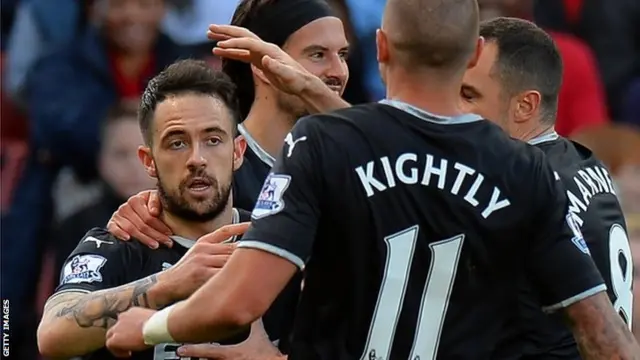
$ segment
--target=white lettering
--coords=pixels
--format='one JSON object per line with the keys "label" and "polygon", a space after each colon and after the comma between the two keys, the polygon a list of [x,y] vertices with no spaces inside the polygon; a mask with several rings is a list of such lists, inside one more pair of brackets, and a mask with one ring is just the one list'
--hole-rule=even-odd
{"label": "white lettering", "polygon": [[409,161],[416,162],[417,160],[417,154],[406,153],[399,156],[396,162],[395,167],[395,171],[399,180],[406,184],[416,184],[418,181],[418,169],[414,168],[411,168],[408,176],[404,171],[404,166],[405,162]]}
{"label": "white lettering", "polygon": [[438,188],[442,190],[444,189],[445,182],[446,176],[446,172],[448,161],[445,159],[441,159],[439,167],[433,167],[434,159],[433,155],[427,154],[426,157],[426,163],[423,177],[421,183],[422,185],[429,186],[432,173],[438,177]]}
{"label": "white lettering", "polygon": [[[405,153],[400,155],[395,159],[385,156],[376,161],[371,161],[362,166],[358,166],[355,170],[366,194],[369,197],[399,185],[416,185],[421,177],[420,186],[432,186],[449,193],[454,196],[460,196],[473,207],[483,208],[482,215],[485,219],[495,212],[511,205],[510,200],[503,196],[501,190],[485,183],[485,176],[469,166],[461,163],[454,163],[453,167],[457,172],[452,184],[446,182],[448,160],[443,158],[437,159],[432,154],[426,154],[423,166],[418,155],[414,153]],[[438,178],[437,183],[432,181],[432,175]],[[378,174],[378,179],[373,175]],[[380,177],[383,172],[384,178]]]}
{"label": "white lettering", "polygon": [[510,201],[506,198],[499,200],[500,194],[500,190],[494,186],[493,192],[489,204],[482,213],[482,215],[485,219],[489,216],[494,212],[498,210],[506,207],[510,205]]}
{"label": "white lettering", "polygon": [[361,166],[355,169],[357,173],[364,188],[368,197],[373,196],[374,192],[373,188],[379,191],[383,191],[386,190],[386,186],[377,179],[373,177],[374,163],[375,162],[371,161],[366,164],[366,173]]}
{"label": "white lettering", "polygon": [[451,191],[452,194],[457,195],[464,180],[464,179],[467,175],[471,175],[475,173],[475,170],[465,165],[459,163],[455,163],[453,167],[459,171]]}

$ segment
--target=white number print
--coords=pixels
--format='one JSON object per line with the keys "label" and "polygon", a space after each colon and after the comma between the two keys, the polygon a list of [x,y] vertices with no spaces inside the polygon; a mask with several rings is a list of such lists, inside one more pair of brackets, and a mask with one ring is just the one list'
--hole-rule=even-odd
{"label": "white number print", "polygon": [[[387,248],[386,263],[383,278],[374,312],[364,353],[360,359],[364,360],[385,360],[389,359],[394,336],[406,291],[412,262],[418,237],[419,226],[416,225],[384,238]],[[423,290],[420,311],[410,357],[413,360],[421,360],[435,359],[437,352],[444,320],[453,286],[464,239],[464,233],[451,238],[429,244],[432,253],[430,268]]]}
{"label": "white number print", "polygon": [[[611,275],[611,283],[616,299],[613,305],[615,310],[621,315],[631,330],[632,325],[633,295],[632,289],[633,277],[633,263],[629,241],[628,237],[623,227],[619,224],[615,224],[610,228],[609,239],[609,244]],[[619,263],[621,255],[624,259],[624,264]]]}

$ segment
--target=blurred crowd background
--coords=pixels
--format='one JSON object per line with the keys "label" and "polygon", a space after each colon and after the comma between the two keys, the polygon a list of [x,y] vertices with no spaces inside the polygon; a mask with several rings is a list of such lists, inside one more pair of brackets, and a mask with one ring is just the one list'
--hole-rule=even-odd
{"label": "blurred crowd background", "polygon": [[[60,264],[87,230],[95,226],[104,226],[112,213],[127,197],[155,185],[145,174],[137,157],[137,148],[142,142],[136,118],[137,103],[147,80],[176,59],[190,57],[205,59],[215,68],[221,64],[211,53],[212,44],[204,36],[209,23],[229,23],[238,0],[2,0],[1,5],[1,180],[2,299],[11,299],[11,328],[12,358],[36,359],[35,329],[44,301],[56,285]],[[565,68],[556,131],[589,147],[606,163],[615,178],[619,197],[625,209],[636,265],[640,261],[640,0],[479,0],[483,18],[514,16],[533,20],[552,34],[563,57]],[[349,62],[351,75],[345,98],[352,103],[380,100],[385,94],[378,72],[375,53],[375,31],[380,23],[385,0],[330,0],[342,18],[352,46]],[[640,313],[639,292],[636,296],[636,313]]]}

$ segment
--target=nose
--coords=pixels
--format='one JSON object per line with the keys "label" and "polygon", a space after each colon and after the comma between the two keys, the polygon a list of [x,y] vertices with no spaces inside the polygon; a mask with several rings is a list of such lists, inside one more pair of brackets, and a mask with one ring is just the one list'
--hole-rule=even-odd
{"label": "nose", "polygon": [[201,145],[196,145],[192,147],[192,150],[189,157],[187,163],[187,167],[192,170],[206,167],[208,161],[205,159],[203,151],[201,151]]}
{"label": "nose", "polygon": [[334,54],[331,58],[331,60],[327,69],[325,72],[325,77],[339,79],[344,87],[349,77],[349,70],[346,62],[344,58],[338,54]]}

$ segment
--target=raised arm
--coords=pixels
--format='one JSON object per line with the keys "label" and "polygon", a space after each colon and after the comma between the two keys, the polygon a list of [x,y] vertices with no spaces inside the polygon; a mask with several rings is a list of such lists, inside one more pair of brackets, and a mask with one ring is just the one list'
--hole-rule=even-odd
{"label": "raised arm", "polygon": [[344,101],[339,94],[332,90],[320,79],[306,70],[278,46],[264,41],[247,29],[231,25],[210,25],[208,33],[208,37],[213,40],[220,40],[214,49],[214,54],[226,58],[250,63],[257,67],[268,78],[272,85],[282,91],[299,97],[304,103],[308,111],[312,114],[327,112],[352,106],[348,102]]}
{"label": "raised arm", "polygon": [[167,292],[161,289],[156,274],[128,284],[113,288],[89,293],[79,290],[70,290],[56,294],[47,301],[37,334],[39,351],[44,355],[51,357],[70,357],[83,355],[104,347],[106,331],[116,322],[118,315],[133,306],[137,306],[154,309],[159,309],[167,305],[171,301],[166,296]]}

